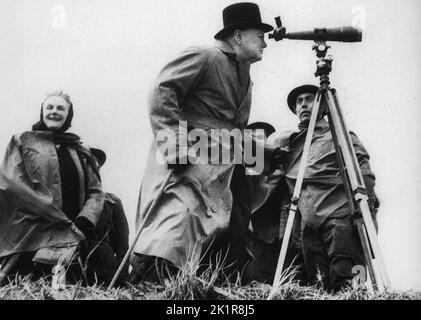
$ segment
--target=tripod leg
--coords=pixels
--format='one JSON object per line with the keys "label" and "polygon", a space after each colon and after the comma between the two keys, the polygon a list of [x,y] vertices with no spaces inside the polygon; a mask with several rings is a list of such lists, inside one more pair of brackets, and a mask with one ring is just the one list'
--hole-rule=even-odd
{"label": "tripod leg", "polygon": [[379,277],[379,275],[375,273],[374,263],[369,242],[363,222],[361,218],[357,219],[356,224],[364,256],[369,274],[374,287],[378,290],[382,291],[381,290],[375,279]]}
{"label": "tripod leg", "polygon": [[390,281],[388,277],[378,241],[377,234],[370,212],[367,195],[360,192],[361,189],[366,190],[365,186],[355,153],[355,151],[348,130],[346,130],[346,125],[338,99],[336,94],[333,94],[329,91],[336,107],[336,111],[342,127],[345,141],[347,145],[347,149],[350,153],[348,158],[351,166],[351,161],[353,165],[354,173],[349,175],[354,176],[354,186],[353,191],[355,195],[354,197],[362,214],[368,238],[372,249],[374,253],[374,258],[375,258],[380,271],[381,279],[385,288],[390,287]]}
{"label": "tripod leg", "polygon": [[[366,266],[370,274],[370,278],[373,283],[376,278],[374,272],[373,262],[372,257],[371,250],[363,223],[362,219],[356,219],[356,225],[365,261],[366,261]],[[348,201],[349,209],[351,213],[355,212],[354,204],[354,199],[348,173],[347,174],[346,167],[344,158],[342,152],[336,152],[338,164],[340,170],[344,185],[345,193]],[[333,143],[334,141],[335,150],[341,151],[341,150],[337,128],[335,125],[334,117],[329,109],[327,113],[328,115],[329,122]]]}
{"label": "tripod leg", "polygon": [[[341,153],[345,164],[345,168],[352,191],[355,202],[361,212],[366,230],[366,234],[370,245],[379,268],[380,272],[374,272],[375,280],[379,290],[383,291],[384,287],[390,287],[390,282],[387,275],[381,253],[376,231],[373,223],[368,204],[368,198],[366,194],[366,190],[353,145],[342,114],[337,97],[329,89],[326,91],[327,95],[327,102],[332,120],[332,124],[335,129],[339,146],[336,151]],[[367,261],[369,264],[371,261]]]}
{"label": "tripod leg", "polygon": [[[380,272],[380,277],[376,281],[382,282],[382,286],[386,289],[390,287],[390,281],[387,274],[385,267],[384,261],[382,256],[375,228],[370,212],[368,204],[366,195],[361,195],[363,196],[357,194],[356,197],[361,196],[363,200],[358,201],[359,206],[363,216],[365,228],[366,228],[368,238],[372,249],[374,254],[374,258]],[[384,290],[378,289],[382,291]]]}
{"label": "tripod leg", "polygon": [[[362,249],[365,262],[370,275],[370,279],[374,286],[375,280],[378,276],[378,274],[375,278],[372,255],[371,250],[363,223],[362,219],[360,218],[355,220],[357,229]],[[344,184],[344,187],[348,202],[350,213],[356,212],[353,203],[354,203],[354,199],[350,182],[349,176],[347,172],[344,158],[342,152],[336,152],[339,167]],[[328,115],[332,138],[336,150],[340,151],[341,150],[337,128],[335,122],[334,117],[328,109]]]}
{"label": "tripod leg", "polygon": [[280,284],[281,276],[290,239],[292,229],[298,205],[298,201],[304,177],[305,170],[315,126],[319,111],[323,91],[319,90],[316,95],[306,137],[299,169],[295,186],[292,198],[293,200],[289,210],[287,224],[282,243],[275,274],[272,289],[269,295],[268,299],[271,299],[278,288]]}

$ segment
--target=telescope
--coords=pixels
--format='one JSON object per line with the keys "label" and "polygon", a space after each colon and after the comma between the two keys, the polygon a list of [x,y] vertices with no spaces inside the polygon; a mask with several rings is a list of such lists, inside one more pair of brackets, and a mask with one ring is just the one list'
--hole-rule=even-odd
{"label": "telescope", "polygon": [[315,28],[314,30],[297,32],[287,33],[285,27],[283,27],[279,16],[275,18],[277,26],[273,33],[269,34],[269,38],[278,41],[283,39],[300,40],[325,41],[350,42],[360,42],[362,39],[362,32],[360,29],[349,26],[334,28],[326,29],[328,28]]}

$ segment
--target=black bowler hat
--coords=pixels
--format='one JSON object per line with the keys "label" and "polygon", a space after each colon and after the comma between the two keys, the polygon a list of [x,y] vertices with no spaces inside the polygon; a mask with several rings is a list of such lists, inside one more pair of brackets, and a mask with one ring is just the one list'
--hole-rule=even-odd
{"label": "black bowler hat", "polygon": [[263,23],[262,24],[259,8],[256,4],[247,2],[243,2],[230,5],[223,10],[223,20],[224,28],[217,33],[214,37],[216,39],[222,39],[231,31],[237,29],[254,28],[261,29],[265,32],[273,31],[273,27],[267,24]]}
{"label": "black bowler hat", "polygon": [[94,155],[98,162],[99,163],[99,167],[102,167],[106,160],[106,154],[103,150],[95,148],[89,148],[89,149],[93,155]]}
{"label": "black bowler hat", "polygon": [[274,131],[275,133],[275,128],[270,124],[266,122],[255,122],[248,125],[247,125],[246,129],[253,129],[251,130],[258,129],[263,129],[265,133],[265,134],[268,138]]}
{"label": "black bowler hat", "polygon": [[290,109],[293,113],[296,113],[296,100],[299,95],[303,93],[311,93],[316,95],[317,92],[319,88],[317,86],[308,84],[297,87],[290,92],[287,98],[287,102]]}

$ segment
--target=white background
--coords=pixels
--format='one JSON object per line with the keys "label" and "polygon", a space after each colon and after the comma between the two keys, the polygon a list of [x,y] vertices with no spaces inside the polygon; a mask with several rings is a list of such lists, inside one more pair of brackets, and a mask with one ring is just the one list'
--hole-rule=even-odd
{"label": "white background", "polygon": [[[40,104],[48,91],[62,89],[70,94],[74,103],[75,117],[70,131],[79,134],[87,144],[103,148],[109,157],[102,171],[104,189],[121,197],[128,217],[132,236],[137,198],[151,136],[146,103],[147,91],[162,66],[189,45],[213,44],[213,36],[222,26],[222,9],[233,1],[217,0],[176,1],[58,0],[0,0],[0,153],[4,152],[11,135],[27,130],[38,120]],[[268,0],[258,1],[264,21],[273,25],[275,16],[280,15],[288,31],[310,30],[316,27],[333,27],[356,24],[363,28],[363,43],[333,43],[329,53],[333,55],[332,87],[337,88],[348,126],[356,132],[370,153],[372,167],[377,177],[377,192],[381,201],[379,217],[381,246],[394,289],[421,289],[420,216],[419,202],[421,198],[420,137],[420,102],[421,2],[415,0],[389,1]],[[297,121],[286,106],[286,97],[291,88],[304,83],[314,83],[315,59],[311,41],[269,40],[262,61],[251,66],[254,85],[251,121],[269,121],[279,130],[296,129]]]}

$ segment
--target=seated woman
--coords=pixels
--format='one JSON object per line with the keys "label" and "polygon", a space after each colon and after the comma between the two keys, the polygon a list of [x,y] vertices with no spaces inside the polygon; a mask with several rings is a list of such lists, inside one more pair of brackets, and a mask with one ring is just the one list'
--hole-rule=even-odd
{"label": "seated woman", "polygon": [[51,267],[59,262],[67,266],[78,261],[77,255],[81,246],[82,240],[88,240],[102,212],[104,201],[104,196],[96,163],[90,151],[82,147],[80,139],[77,135],[65,132],[70,128],[73,116],[73,107],[69,96],[61,91],[57,91],[48,95],[41,106],[40,121],[33,125],[32,130],[13,136],[8,146],[0,171],[0,260],[3,266],[3,272],[16,273],[31,273],[38,276],[51,271]]}

